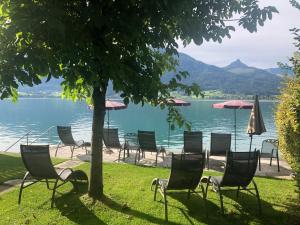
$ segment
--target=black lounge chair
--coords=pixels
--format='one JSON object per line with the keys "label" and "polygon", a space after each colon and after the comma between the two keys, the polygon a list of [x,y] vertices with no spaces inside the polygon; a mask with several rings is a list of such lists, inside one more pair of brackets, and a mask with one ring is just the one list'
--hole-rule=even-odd
{"label": "black lounge chair", "polygon": [[210,151],[207,151],[207,167],[209,170],[209,157],[212,156],[226,156],[228,151],[230,151],[231,147],[231,134],[212,133],[211,134],[211,140],[210,147]]}
{"label": "black lounge chair", "polygon": [[126,133],[124,136],[125,143],[124,146],[124,150],[125,148],[123,158],[125,158],[125,152],[127,149],[127,156],[129,156],[129,151],[136,151],[136,154],[140,153],[139,152],[138,135],[135,133]]}
{"label": "black lounge chair", "polygon": [[118,161],[120,161],[120,155],[123,150],[125,155],[125,151],[124,146],[121,145],[119,140],[118,129],[116,128],[103,128],[103,140],[105,145],[108,150],[115,149],[117,149],[119,153],[118,157]]}
{"label": "black lounge chair", "polygon": [[71,158],[73,158],[73,154],[75,149],[79,148],[83,148],[86,150],[86,154],[88,154],[87,146],[88,147],[92,146],[91,145],[90,142],[84,142],[83,140],[75,141],[72,135],[71,126],[57,126],[57,129],[58,135],[60,139],[61,140],[57,146],[55,154],[55,156],[57,156],[57,152],[60,147],[69,146],[71,151]]}
{"label": "black lounge chair", "polygon": [[[156,146],[155,133],[154,131],[143,131],[139,130],[138,133],[138,139],[139,147],[138,160],[140,160],[140,153],[143,155],[141,156],[145,158],[145,152],[149,152],[157,154],[156,155],[155,165],[157,166],[157,162],[158,154],[162,153],[163,161],[164,159],[165,149],[162,147],[158,147]],[[135,157],[135,161],[136,163],[136,159]]]}
{"label": "black lounge chair", "polygon": [[198,131],[184,131],[184,143],[183,152],[186,153],[198,153],[198,154],[202,153],[203,149],[203,137],[202,132]]}
{"label": "black lounge chair", "polygon": [[278,147],[279,143],[277,139],[265,139],[267,140],[263,140],[262,145],[260,152],[259,159],[259,170],[261,170],[261,158],[270,158],[270,166],[272,166],[272,159],[275,158],[277,159],[277,168],[278,172],[280,172],[279,159]]}
{"label": "black lounge chair", "polygon": [[[21,205],[22,190],[38,182],[45,182],[48,189],[52,191],[51,208],[53,207],[56,190],[61,186],[70,181],[76,189],[76,184],[80,181],[84,181],[88,182],[88,177],[83,171],[79,170],[74,171],[68,167],[63,169],[54,167],[51,161],[49,151],[49,145],[21,145],[20,148],[21,152],[22,160],[27,170],[21,184],[19,193],[18,204]],[[50,187],[50,184],[53,184],[53,187]]]}
{"label": "black lounge chair", "polygon": [[[172,154],[172,158],[171,173],[169,179],[165,179],[157,178],[153,179],[152,183],[151,190],[153,190],[153,186],[155,186],[154,193],[154,202],[156,199],[157,191],[158,189],[164,200],[165,212],[165,220],[168,221],[167,194],[169,190],[187,190],[187,198],[190,199],[190,193],[197,193],[196,190],[199,184],[200,179],[203,173],[203,169],[205,164],[205,153],[198,154],[194,154]],[[205,202],[205,193],[204,189],[202,185],[200,185],[204,200]]]}
{"label": "black lounge chair", "polygon": [[[208,185],[211,184],[214,191],[219,193],[222,214],[224,214],[223,198],[222,193],[222,189],[220,188],[227,187],[237,187],[237,198],[239,195],[239,191],[245,190],[252,194],[256,196],[258,202],[259,214],[261,214],[261,205],[258,188],[253,178],[255,174],[257,168],[259,153],[259,151],[252,152],[228,152],[227,155],[226,167],[223,176],[215,177],[214,176],[210,177],[203,177],[201,180],[202,183],[207,183],[205,196],[207,196]],[[248,188],[248,187],[252,181],[254,188]],[[255,189],[255,193],[251,192]]]}

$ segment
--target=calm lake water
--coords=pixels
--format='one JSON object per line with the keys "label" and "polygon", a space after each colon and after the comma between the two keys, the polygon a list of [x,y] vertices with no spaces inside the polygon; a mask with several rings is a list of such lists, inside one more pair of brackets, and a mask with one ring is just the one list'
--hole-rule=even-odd
{"label": "calm lake water", "polygon": [[[41,138],[35,143],[46,143],[57,144],[58,140],[56,128],[50,130],[50,133],[41,134],[51,126],[62,125],[71,125],[74,138],[78,140],[82,139],[90,142],[91,136],[92,112],[87,106],[85,102],[75,102],[53,98],[20,98],[16,104],[9,101],[0,101],[0,149],[5,150],[30,130],[29,143],[39,137]],[[157,144],[167,146],[168,132],[168,123],[166,122],[167,110],[162,111],[158,108],[154,108],[148,105],[142,107],[138,105],[130,104],[127,109],[122,110],[110,111],[110,127],[118,127],[121,140],[123,141],[123,134],[130,132],[137,132],[137,130],[151,130],[156,132],[156,138]],[[210,106],[217,101],[192,101],[191,106],[179,107],[180,111],[184,116],[192,125],[192,130],[198,130],[203,131],[205,148],[209,148],[210,132],[232,133],[232,150],[234,146],[234,110],[228,109],[215,109]],[[276,106],[276,102],[265,102],[261,101],[261,106],[264,120],[267,132],[260,136],[253,136],[253,147],[260,147],[262,140],[266,138],[276,138],[276,131],[274,123],[274,111]],[[248,151],[250,138],[246,133],[250,110],[237,110],[237,150],[244,151]],[[183,144],[183,129],[177,128],[171,132],[170,139],[170,148],[175,149],[181,149]],[[16,145],[9,151],[18,151],[20,145]],[[26,138],[21,142],[26,144]]]}

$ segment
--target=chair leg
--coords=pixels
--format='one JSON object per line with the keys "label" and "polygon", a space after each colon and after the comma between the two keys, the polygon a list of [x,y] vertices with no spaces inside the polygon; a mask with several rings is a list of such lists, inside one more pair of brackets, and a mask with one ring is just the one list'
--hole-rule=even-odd
{"label": "chair leg", "polygon": [[201,182],[200,185],[203,197],[203,201],[206,215],[207,218],[208,216],[207,203],[205,190]]}
{"label": "chair leg", "polygon": [[74,147],[70,146],[71,152],[71,158],[72,160],[73,156],[75,145]]}
{"label": "chair leg", "polygon": [[120,161],[121,149],[119,150],[118,159],[118,163]]}
{"label": "chair leg", "polygon": [[55,153],[55,158],[57,156],[57,152],[59,147],[61,143],[60,141],[59,144],[57,146]]}
{"label": "chair leg", "polygon": [[47,189],[51,190],[49,184],[48,179],[46,179],[46,183]]}
{"label": "chair leg", "polygon": [[164,199],[165,213],[165,220],[168,221],[168,215],[167,200],[167,194],[165,188],[164,191]]}
{"label": "chair leg", "polygon": [[278,150],[276,154],[277,160],[277,166],[278,172],[280,172],[279,159]]}
{"label": "chair leg", "polygon": [[259,163],[259,171],[261,171],[261,160],[260,153],[258,157]]}
{"label": "chair leg", "polygon": [[205,198],[207,198],[208,189],[210,182],[210,177],[211,179],[210,175],[207,180],[207,184],[205,190]]}
{"label": "chair leg", "polygon": [[187,199],[190,199],[190,195],[191,191],[192,190],[188,189]]}
{"label": "chair leg", "polygon": [[239,195],[240,187],[239,185],[236,193],[236,196],[238,199]]}
{"label": "chair leg", "polygon": [[272,149],[270,161],[270,167],[272,165],[273,153],[273,149]]}
{"label": "chair leg", "polygon": [[55,195],[56,190],[58,182],[59,179],[57,178],[54,185],[53,190],[51,201],[51,208],[53,208]]}
{"label": "chair leg", "polygon": [[210,166],[209,161],[209,155],[207,158],[207,167],[208,171],[210,167],[209,164]]}
{"label": "chair leg", "polygon": [[218,191],[220,199],[221,211],[224,216],[224,211],[223,198],[221,190],[221,188],[222,187],[218,186]]}
{"label": "chair leg", "polygon": [[255,190],[258,203],[259,212],[260,216],[262,214],[262,210],[260,198],[258,189],[256,184],[254,180],[252,180],[252,182],[254,186]]}
{"label": "chair leg", "polygon": [[29,175],[29,171],[28,173],[27,171],[24,177],[20,186],[19,194],[18,201],[18,205],[22,204],[21,203],[22,192],[23,190],[24,184],[26,180]]}
{"label": "chair leg", "polygon": [[154,196],[154,201],[156,201],[157,190],[158,188],[159,180],[157,180],[155,185]]}

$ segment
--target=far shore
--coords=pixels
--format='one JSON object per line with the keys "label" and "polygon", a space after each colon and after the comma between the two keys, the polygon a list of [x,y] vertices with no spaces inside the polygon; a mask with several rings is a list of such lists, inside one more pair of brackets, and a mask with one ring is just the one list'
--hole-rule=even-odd
{"label": "far shore", "polygon": [[[189,101],[224,101],[233,99],[237,99],[250,101],[254,101],[254,97],[250,98],[251,97],[247,97],[243,98],[242,96],[233,98],[218,98],[220,97],[212,98],[205,98],[198,97],[200,98],[185,96],[181,96],[177,98],[180,98]],[[64,100],[65,99],[60,97],[62,96],[50,95],[21,95],[20,94],[19,99],[60,99]],[[274,98],[264,98],[260,99],[260,102],[279,102],[279,100],[274,95]],[[119,97],[115,96],[107,96],[107,99],[114,100],[118,100],[122,101],[123,100]]]}

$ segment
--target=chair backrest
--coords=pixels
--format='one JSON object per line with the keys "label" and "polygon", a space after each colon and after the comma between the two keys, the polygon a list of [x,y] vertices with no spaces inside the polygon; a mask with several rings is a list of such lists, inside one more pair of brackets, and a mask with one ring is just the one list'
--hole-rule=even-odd
{"label": "chair backrest", "polygon": [[259,152],[260,151],[248,152],[229,152],[231,151],[227,152],[227,158],[225,172],[222,179],[221,184],[221,186],[238,186],[245,187],[249,185],[253,178],[255,174],[257,167]]}
{"label": "chair backrest", "polygon": [[68,146],[72,145],[70,146],[76,145],[75,139],[74,141],[72,134],[71,127],[72,126],[57,126],[57,129],[58,135],[63,144]]}
{"label": "chair backrest", "polygon": [[203,142],[202,138],[203,138],[202,132],[198,131],[184,131],[184,147],[183,149],[185,153],[198,153],[198,154],[202,153],[203,146]]}
{"label": "chair backrest", "polygon": [[133,149],[135,150],[139,148],[138,139],[138,137],[136,133],[127,133],[124,135],[125,143],[125,147],[129,149]]}
{"label": "chair backrest", "polygon": [[139,130],[138,133],[138,141],[140,148],[142,151],[153,152],[157,152],[157,149],[155,137],[155,132],[153,131],[143,131]]}
{"label": "chair backrest", "polygon": [[205,155],[204,153],[196,154],[190,153],[192,154],[186,154],[182,153],[184,154],[172,154],[171,174],[170,175],[167,187],[167,189],[172,190],[178,190],[187,189],[194,190],[197,186],[198,185],[203,172],[203,170],[205,163]]}
{"label": "chair backrest", "polygon": [[20,145],[22,160],[26,168],[31,175],[33,177],[39,179],[54,179],[58,177],[58,175],[54,168],[52,163],[51,160],[49,150],[49,145]]}
{"label": "chair backrest", "polygon": [[111,148],[121,148],[121,145],[119,139],[118,132],[118,128],[103,128],[103,140],[106,147]]}
{"label": "chair backrest", "polygon": [[274,153],[278,150],[278,143],[279,143],[277,139],[265,139],[267,140],[263,140],[261,149],[261,153],[262,155],[265,154],[269,153],[270,155],[272,152],[272,150],[274,150],[273,154]]}
{"label": "chair backrest", "polygon": [[227,151],[230,151],[231,147],[231,134],[212,133],[211,133],[211,140],[210,151],[210,155],[213,155],[226,156]]}

